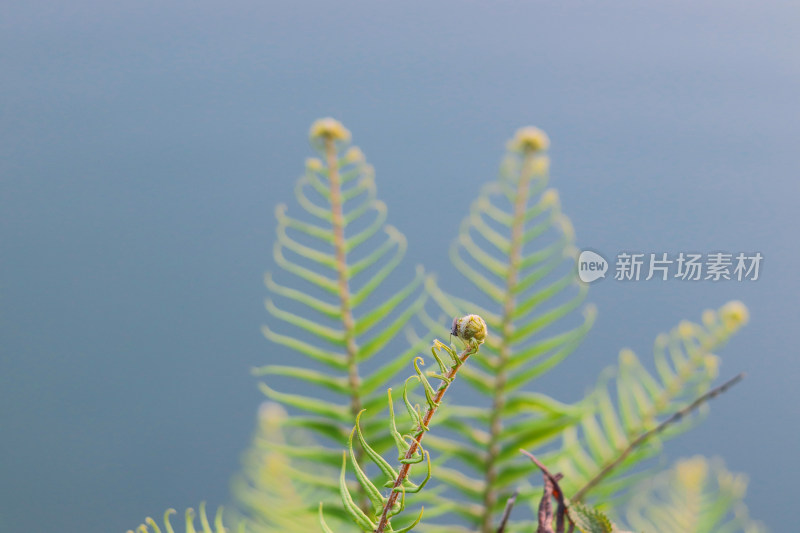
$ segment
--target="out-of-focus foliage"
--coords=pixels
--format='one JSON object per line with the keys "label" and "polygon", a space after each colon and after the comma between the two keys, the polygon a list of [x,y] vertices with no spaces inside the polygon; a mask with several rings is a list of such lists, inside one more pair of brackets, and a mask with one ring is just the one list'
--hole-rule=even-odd
{"label": "out-of-focus foliage", "polygon": [[743,501],[746,491],[747,481],[744,475],[729,472],[719,460],[709,461],[703,457],[698,456],[677,462],[673,468],[637,486],[624,515],[626,521],[633,530],[651,533],[732,533],[736,532],[751,533],[765,533],[762,525],[750,519]]}
{"label": "out-of-focus foliage", "polygon": [[[587,495],[578,492],[618,458],[639,435],[655,427],[664,418],[679,410],[707,391],[718,373],[720,360],[713,352],[724,344],[747,320],[747,309],[739,302],[730,302],[716,311],[705,311],[701,324],[684,321],[667,334],[660,334],[655,341],[654,356],[656,375],[651,374],[630,349],[620,352],[618,369],[606,373],[614,378],[609,388],[608,379],[601,379],[591,399],[597,410],[588,414],[579,424],[563,431],[563,449],[552,466],[565,475],[563,486],[567,495],[583,498]],[[595,500],[610,504],[612,497],[629,488],[642,474],[626,476],[631,467],[660,450],[661,439],[673,436],[691,426],[692,418],[687,416],[681,424],[670,427],[666,433],[651,439],[632,454],[588,494]],[[608,388],[616,391],[615,400]]]}
{"label": "out-of-focus foliage", "polygon": [[[217,511],[213,523],[209,519],[206,513],[205,503],[201,503],[199,507],[199,525],[200,529],[196,529],[195,518],[195,512],[192,508],[188,508],[185,512],[185,526],[177,531],[183,530],[186,533],[232,533],[233,530],[225,528],[223,524],[222,511],[221,506]],[[126,533],[170,533],[175,533],[170,520],[170,515],[177,513],[174,509],[170,509],[165,512],[162,524],[164,529],[162,530],[157,521],[150,517],[145,518],[145,523],[140,525],[134,530],[130,530]],[[238,528],[238,533],[244,533],[244,528]]]}
{"label": "out-of-focus foliage", "polygon": [[[283,407],[275,403],[263,403],[259,411],[257,430],[250,448],[245,453],[242,461],[243,467],[232,484],[232,492],[240,510],[238,519],[245,525],[248,533],[266,533],[277,531],[288,533],[302,533],[315,530],[317,523],[315,510],[310,508],[309,502],[317,502],[324,494],[315,484],[301,481],[311,477],[309,464],[288,456],[286,450],[298,445],[310,445],[309,436],[299,429],[286,426],[288,415]],[[335,484],[336,471],[332,468],[318,470],[317,475],[320,479],[329,479],[331,484]]]}

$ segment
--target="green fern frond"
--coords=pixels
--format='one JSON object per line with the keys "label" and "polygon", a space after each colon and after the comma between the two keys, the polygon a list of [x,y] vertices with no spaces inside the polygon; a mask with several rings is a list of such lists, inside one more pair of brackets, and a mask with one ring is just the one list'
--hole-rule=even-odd
{"label": "green fern frond", "polygon": [[[445,393],[468,357],[477,353],[486,336],[486,325],[479,316],[469,315],[460,320],[464,327],[456,336],[466,341],[466,347],[461,354],[435,339],[431,351],[440,371],[423,372],[420,367],[425,363],[421,357],[417,357],[414,362],[415,373],[405,381],[402,397],[412,423],[412,431],[405,434],[398,433],[391,389],[388,389],[389,430],[397,449],[399,466],[397,470],[366,442],[361,426],[360,419],[363,411],[357,415],[355,426],[350,434],[347,450],[343,453],[340,480],[340,493],[343,505],[350,518],[366,533],[380,533],[387,532],[404,533],[412,530],[421,520],[423,510],[411,524],[395,530],[390,521],[405,509],[406,494],[420,492],[431,478],[431,455],[422,448],[422,441],[439,406]],[[385,482],[382,486],[391,490],[386,497],[363,469],[354,449],[354,441],[356,436],[362,450],[381,472]],[[365,510],[357,505],[347,484],[346,477],[348,454],[358,482],[370,501],[370,506]],[[409,400],[409,383],[422,384],[426,407],[424,415],[419,405],[413,405]],[[427,473],[424,479],[417,484],[409,480],[411,466],[425,461],[427,465]],[[319,503],[319,523],[325,533],[333,533],[323,514],[323,504]],[[435,391],[428,378],[434,378],[441,382]]]}
{"label": "green fern frond", "polygon": [[[567,495],[572,495],[573,500],[583,500],[590,488],[593,496],[608,504],[613,497],[636,481],[637,475],[626,477],[626,472],[636,463],[658,451],[660,439],[653,438],[632,453],[609,474],[608,469],[639,435],[657,426],[661,419],[686,406],[698,396],[706,392],[718,374],[719,358],[712,353],[723,345],[747,320],[747,309],[739,302],[729,302],[716,311],[705,311],[702,325],[684,321],[669,333],[657,337],[654,351],[656,375],[650,373],[631,350],[621,351],[615,378],[616,403],[613,399],[606,380],[601,380],[595,391],[586,401],[597,409],[585,417],[577,427],[569,428],[564,432],[563,445],[557,460],[552,460],[555,468],[566,476],[562,485]],[[689,416],[685,421],[671,427],[662,436],[672,436],[688,428],[692,420]]]}
{"label": "green fern frond", "polygon": [[[425,279],[421,266],[412,280],[399,284],[389,278],[403,258],[407,240],[396,228],[386,225],[387,207],[376,196],[374,173],[360,149],[350,145],[350,133],[334,119],[322,119],[311,125],[310,140],[320,157],[307,160],[305,175],[298,180],[295,192],[304,216],[290,215],[285,205],[277,206],[277,241],[274,248],[274,260],[283,273],[266,275],[265,282],[271,294],[265,305],[273,323],[261,329],[268,340],[297,354],[288,364],[272,364],[253,371],[270,379],[259,386],[267,397],[292,409],[297,413],[284,423],[307,428],[314,435],[317,445],[284,447],[281,451],[286,457],[322,467],[339,465],[340,459],[337,451],[348,435],[354,417],[364,409],[369,409],[369,419],[363,421],[364,432],[380,450],[392,442],[386,430],[374,419],[384,408],[381,390],[388,386],[403,366],[431,340],[427,335],[401,354],[386,358],[376,357],[407,328],[428,297],[422,289]],[[366,494],[359,492],[357,499],[364,506]]]}
{"label": "green fern frond", "polygon": [[584,300],[588,288],[577,280],[574,270],[576,252],[571,221],[561,212],[557,191],[547,188],[549,160],[545,154],[549,141],[544,133],[534,128],[522,128],[509,143],[499,179],[485,186],[462,224],[458,239],[450,251],[453,264],[478,290],[478,302],[446,294],[430,280],[426,287],[444,312],[454,317],[468,311],[483,315],[493,335],[486,345],[487,355],[462,374],[480,395],[480,406],[453,410],[446,423],[457,435],[459,440],[431,439],[430,446],[446,452],[460,451],[457,456],[466,467],[437,468],[437,478],[465,496],[470,504],[461,506],[458,499],[437,497],[436,505],[454,510],[484,533],[495,532],[494,520],[519,479],[531,472],[531,466],[518,459],[518,448],[534,448],[555,439],[563,430],[583,418],[582,407],[566,406],[529,390],[530,383],[550,370],[577,348],[590,328],[596,314],[593,306],[584,307],[582,321],[576,312]]}
{"label": "green fern frond", "polygon": [[679,461],[673,468],[648,481],[638,485],[624,515],[629,526],[636,530],[651,533],[684,533],[690,531],[694,533],[763,533],[767,530],[760,524],[751,520],[743,501],[747,484],[745,476],[729,472],[720,461],[709,461],[700,456]]}
{"label": "green fern frond", "polygon": [[[186,509],[185,514],[185,533],[230,533],[232,530],[225,528],[223,524],[222,507],[218,508],[212,525],[207,516],[204,502],[199,505],[199,513],[200,530],[196,529],[195,524],[195,511],[191,508]],[[163,533],[157,521],[150,517],[147,517],[144,524],[139,525],[135,530],[128,530],[128,533]],[[177,513],[174,509],[170,509],[165,512],[163,519],[164,533],[176,533],[170,521],[170,515]],[[243,526],[238,529],[238,533],[244,533]]]}

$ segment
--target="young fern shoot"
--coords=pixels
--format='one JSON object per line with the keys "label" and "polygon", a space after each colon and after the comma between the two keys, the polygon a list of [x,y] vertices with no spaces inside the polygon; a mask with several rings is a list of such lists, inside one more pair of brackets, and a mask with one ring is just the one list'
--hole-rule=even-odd
{"label": "young fern shoot", "polygon": [[[422,446],[422,440],[446,392],[462,366],[470,356],[477,353],[487,334],[485,321],[479,315],[468,315],[454,321],[451,333],[464,342],[465,348],[460,353],[437,339],[433,341],[431,352],[439,367],[439,372],[422,372],[423,358],[417,357],[414,361],[415,374],[409,377],[404,384],[403,400],[414,425],[411,432],[402,434],[397,430],[391,388],[387,390],[390,419],[389,429],[397,448],[400,467],[396,470],[366,442],[360,426],[360,418],[363,410],[357,415],[355,427],[350,435],[347,451],[343,452],[343,461],[340,479],[340,492],[345,511],[365,533],[404,532],[410,531],[421,521],[422,511],[410,525],[395,530],[389,521],[405,509],[405,494],[419,492],[431,478],[431,464],[430,455]],[[387,480],[384,487],[392,489],[388,496],[384,496],[366,474],[360,465],[353,443],[356,436],[365,455],[375,463]],[[371,508],[367,511],[361,509],[354,500],[346,483],[346,469],[348,452],[359,484],[370,500]],[[413,405],[408,397],[409,383],[416,381],[422,384],[427,407],[423,413],[419,405]],[[418,485],[409,479],[411,466],[427,461],[427,475]],[[319,511],[320,524],[324,533],[334,533],[324,520],[322,502]],[[440,380],[439,386],[435,391],[428,378]]]}

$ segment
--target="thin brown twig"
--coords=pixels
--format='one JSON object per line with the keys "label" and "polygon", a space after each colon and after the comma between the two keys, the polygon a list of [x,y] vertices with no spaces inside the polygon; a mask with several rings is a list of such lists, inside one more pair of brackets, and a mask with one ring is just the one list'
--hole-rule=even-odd
{"label": "thin brown twig", "polygon": [[501,520],[498,528],[497,533],[504,533],[507,523],[510,517],[511,512],[516,500],[519,491],[515,490],[511,497],[507,500]]}
{"label": "thin brown twig", "polygon": [[655,427],[642,433],[632,441],[628,446],[616,459],[609,463],[578,491],[571,500],[573,502],[581,501],[586,494],[597,485],[616,468],[639,446],[652,437],[656,435],[694,410],[706,402],[725,392],[731,387],[739,382],[745,377],[745,373],[741,373],[730,380],[700,396],[689,405],[679,410]]}

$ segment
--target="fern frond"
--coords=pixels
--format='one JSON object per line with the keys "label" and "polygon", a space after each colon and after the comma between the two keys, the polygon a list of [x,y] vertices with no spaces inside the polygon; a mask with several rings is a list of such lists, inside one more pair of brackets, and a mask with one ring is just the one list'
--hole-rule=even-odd
{"label": "fern frond", "polygon": [[[191,508],[186,509],[185,514],[185,533],[230,533],[232,530],[225,528],[223,524],[222,507],[218,508],[212,525],[206,513],[205,503],[203,502],[199,505],[198,514]],[[144,523],[140,525],[134,530],[128,530],[128,533],[163,533],[157,521],[150,517],[147,517]],[[175,533],[170,520],[170,515],[177,513],[174,509],[168,509],[165,513],[163,519],[164,533]],[[199,515],[200,529],[196,529],[195,524],[195,520],[196,514]],[[241,525],[237,531],[240,533],[244,533],[245,529]]]}
{"label": "fern frond", "polygon": [[[493,335],[486,343],[486,356],[464,372],[464,377],[478,393],[481,411],[454,411],[446,423],[460,439],[476,447],[469,460],[461,462],[468,468],[436,469],[446,474],[438,479],[466,497],[477,513],[460,513],[483,533],[493,533],[496,528],[494,521],[517,481],[531,472],[531,465],[521,462],[517,452],[520,447],[535,448],[553,440],[566,428],[574,424],[584,416],[583,406],[567,406],[528,392],[531,382],[546,373],[576,349],[592,325],[595,315],[594,306],[584,307],[582,320],[577,312],[585,298],[587,287],[578,281],[574,271],[576,253],[572,224],[561,211],[557,191],[547,188],[549,160],[545,153],[549,143],[545,134],[534,128],[522,128],[509,143],[498,180],[485,186],[471,207],[451,251],[452,264],[478,289],[477,299],[457,298],[447,294],[432,281],[427,282],[428,290],[444,312],[452,316],[474,311],[484,316]],[[459,500],[445,498],[437,504],[457,509]],[[431,439],[431,447],[446,443],[441,439]]]}
{"label": "fern frond", "polygon": [[[386,224],[387,206],[377,199],[374,172],[359,148],[350,145],[350,133],[334,119],[323,119],[312,124],[309,140],[320,156],[307,160],[305,174],[298,180],[295,193],[304,214],[292,215],[284,204],[276,208],[277,238],[274,249],[275,262],[282,272],[266,274],[265,283],[271,294],[265,305],[272,322],[261,329],[267,339],[299,356],[257,369],[253,372],[268,379],[259,385],[267,398],[292,408],[297,414],[284,424],[303,425],[314,435],[315,446],[298,445],[280,449],[281,453],[311,467],[307,473],[340,461],[337,451],[347,438],[354,417],[367,407],[369,419],[362,420],[365,434],[379,446],[390,441],[387,431],[371,420],[384,409],[381,390],[389,385],[401,368],[431,340],[427,335],[400,356],[378,360],[378,356],[406,330],[428,296],[423,291],[425,276],[420,266],[415,276],[404,283],[386,282],[402,260],[406,249],[406,238],[396,229]],[[366,494],[359,490],[356,498],[360,506],[366,504]],[[295,480],[296,471],[287,472]]]}
{"label": "fern frond", "polygon": [[[363,411],[357,415],[355,426],[350,434],[347,451],[343,453],[340,480],[340,492],[344,508],[353,521],[366,533],[396,532],[401,533],[411,531],[421,520],[423,510],[411,524],[395,530],[390,520],[404,510],[406,494],[420,492],[431,478],[431,455],[422,448],[422,441],[445,394],[459,370],[468,358],[477,352],[486,335],[486,326],[483,320],[475,314],[462,318],[463,329],[456,336],[466,341],[466,349],[460,354],[436,339],[431,350],[441,373],[423,372],[420,367],[425,363],[421,357],[417,357],[414,362],[415,374],[406,380],[403,391],[403,399],[413,425],[411,432],[404,434],[398,433],[391,389],[388,389],[389,429],[397,448],[400,465],[397,470],[367,443],[361,427],[360,420]],[[385,497],[363,469],[354,449],[354,440],[356,436],[364,453],[378,468],[385,479],[383,486],[392,489]],[[369,499],[371,506],[364,510],[356,504],[346,481],[347,462],[348,454],[359,484]],[[410,382],[422,384],[427,407],[423,415],[419,405],[412,405],[408,399]],[[417,484],[409,480],[411,466],[423,462],[427,462],[427,476]],[[318,508],[320,525],[325,533],[334,533],[324,518],[322,502]],[[428,378],[435,378],[441,382],[435,392]],[[449,360],[441,354],[446,353]]]}
{"label": "fern frond", "polygon": [[[636,463],[658,451],[660,442],[656,435],[627,456],[627,450],[638,436],[656,427],[663,418],[688,405],[697,397],[706,392],[717,375],[720,359],[712,353],[723,345],[744,323],[747,317],[746,308],[739,302],[730,302],[716,311],[705,311],[702,325],[683,321],[669,333],[658,336],[655,343],[655,357],[656,375],[651,374],[631,350],[622,350],[615,378],[616,402],[612,398],[607,381],[603,379],[587,401],[597,407],[596,411],[587,415],[579,425],[564,431],[563,447],[554,466],[565,475],[564,490],[576,500],[584,499],[588,490],[592,489],[592,495],[607,503],[617,494],[635,482],[636,476],[626,478],[625,473]],[[687,429],[693,420],[688,415],[683,422],[672,426],[660,435],[669,437]],[[615,470],[606,477],[608,466],[614,464]],[[626,454],[620,465],[616,464],[621,454]]]}
{"label": "fern frond", "polygon": [[315,465],[315,475],[308,474],[309,463],[286,452],[301,447],[313,446],[310,436],[287,425],[288,415],[283,407],[275,403],[264,403],[259,410],[258,427],[251,446],[243,456],[243,468],[232,484],[232,493],[239,510],[239,522],[245,524],[247,533],[308,533],[316,528],[316,513],[310,502],[317,502],[326,491],[314,483],[330,480],[328,490],[335,490],[335,468]]}
{"label": "fern frond", "polygon": [[683,533],[689,531],[696,533],[763,533],[767,530],[760,524],[750,519],[743,500],[746,492],[747,481],[744,475],[729,472],[719,460],[709,461],[699,455],[692,458],[679,461],[672,469],[638,485],[624,515],[629,526],[635,530],[651,533]]}

